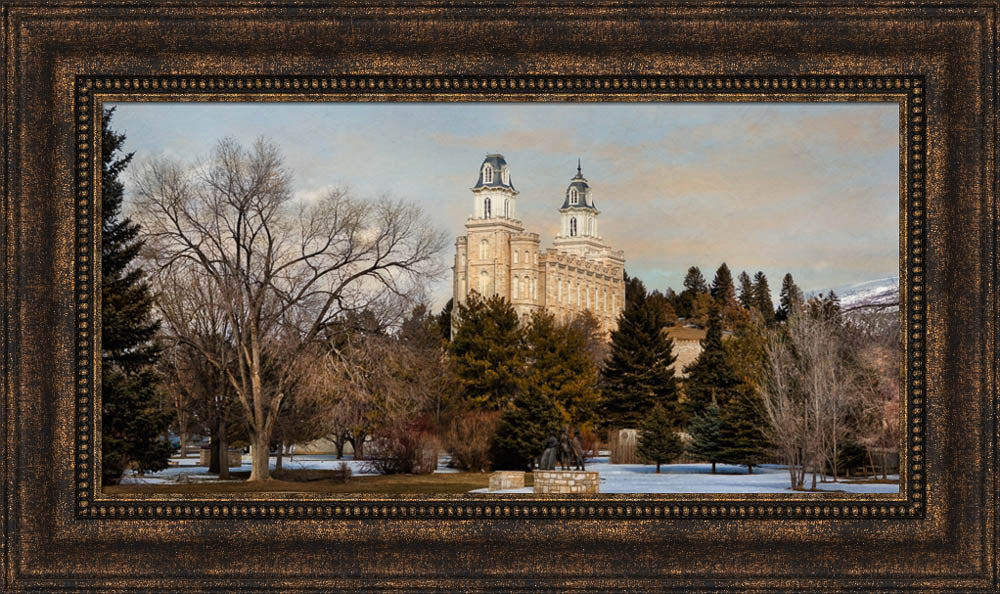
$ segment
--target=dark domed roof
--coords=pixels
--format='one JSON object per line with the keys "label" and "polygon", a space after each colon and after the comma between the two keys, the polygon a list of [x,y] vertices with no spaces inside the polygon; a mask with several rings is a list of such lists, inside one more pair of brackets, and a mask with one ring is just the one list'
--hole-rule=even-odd
{"label": "dark domed roof", "polygon": [[[591,190],[587,181],[582,175],[581,167],[578,160],[577,174],[572,179],[566,190],[564,202],[561,208],[586,208],[596,210],[596,206],[591,196]],[[571,204],[570,199],[571,191],[576,189],[579,196],[577,204]]]}
{"label": "dark domed roof", "polygon": [[[508,172],[508,183],[504,185],[502,174],[503,168],[507,168],[507,164],[502,154],[488,154],[480,166],[477,181],[473,189],[477,189],[489,187],[492,188],[507,188],[516,191],[511,180]],[[491,183],[484,183],[484,165],[490,164],[494,172]]]}

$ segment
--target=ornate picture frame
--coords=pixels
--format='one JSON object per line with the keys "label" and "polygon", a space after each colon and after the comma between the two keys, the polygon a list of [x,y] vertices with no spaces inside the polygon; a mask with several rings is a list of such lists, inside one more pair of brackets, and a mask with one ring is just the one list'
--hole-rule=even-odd
{"label": "ornate picture frame", "polygon": [[[3,3],[5,168],[3,177],[4,321],[3,463],[4,585],[16,590],[234,588],[309,590],[364,589],[703,589],[939,589],[981,591],[998,588],[997,379],[996,4],[971,2],[914,9],[901,4],[670,6],[593,3],[542,5],[423,4],[419,5],[307,4],[289,8],[258,4],[213,3],[89,6]],[[894,101],[900,105],[900,285],[905,322],[905,444],[898,497],[863,494],[609,495],[582,497],[528,495],[458,496],[332,496],[315,494],[108,496],[100,492],[98,399],[99,307],[93,264],[99,258],[96,195],[101,105],[113,101]]]}

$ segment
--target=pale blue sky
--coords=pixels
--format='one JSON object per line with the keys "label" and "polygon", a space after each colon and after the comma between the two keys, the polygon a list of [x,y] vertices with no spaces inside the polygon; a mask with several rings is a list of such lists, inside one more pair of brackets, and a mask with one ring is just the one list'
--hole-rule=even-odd
{"label": "pale blue sky", "polygon": [[[541,233],[544,248],[556,233],[564,192],[580,158],[601,215],[601,233],[611,246],[625,251],[627,272],[642,278],[649,288],[680,288],[688,266],[699,265],[709,282],[722,260],[735,272],[764,270],[775,293],[785,272],[791,272],[804,291],[820,290],[898,274],[898,106],[891,103],[283,103],[119,103],[112,127],[127,134],[126,150],[135,151],[138,162],[163,153],[184,159],[207,155],[219,138],[230,136],[246,144],[263,134],[283,149],[297,195],[308,196],[332,186],[347,186],[361,199],[386,194],[420,203],[450,237],[460,235],[472,207],[471,188],[485,153],[504,153],[519,194],[519,214],[527,229]],[[439,308],[450,295],[450,275],[431,288],[432,305]],[[453,247],[441,256],[450,265]]]}

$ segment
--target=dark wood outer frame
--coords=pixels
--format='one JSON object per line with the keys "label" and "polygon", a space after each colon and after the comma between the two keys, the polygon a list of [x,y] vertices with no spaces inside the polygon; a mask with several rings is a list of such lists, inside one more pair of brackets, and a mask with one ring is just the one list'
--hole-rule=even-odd
{"label": "dark wood outer frame", "polygon": [[[692,2],[671,6],[582,3],[501,5],[428,3],[379,7],[302,3],[292,7],[195,1],[189,4],[4,3],[2,228],[5,354],[1,426],[3,433],[4,586],[19,589],[106,588],[309,589],[460,589],[550,587],[581,590],[626,587],[669,589],[956,589],[989,591],[997,588],[996,142],[996,4],[992,3],[745,3]],[[926,163],[926,192],[922,225],[908,227],[927,258],[918,280],[925,288],[924,347],[926,420],[909,439],[926,443],[923,485],[907,494],[926,494],[922,509],[907,500],[902,515],[860,503],[843,508],[824,499],[777,517],[750,511],[741,501],[707,503],[692,514],[615,501],[602,515],[573,505],[495,500],[479,514],[448,502],[428,502],[423,513],[357,501],[348,513],[336,513],[313,501],[260,502],[275,509],[248,519],[224,512],[224,505],[169,503],[178,517],[127,502],[101,503],[77,473],[80,403],[77,371],[90,363],[77,352],[88,295],[76,292],[94,236],[79,237],[76,217],[89,215],[87,200],[78,201],[80,84],[106,80],[150,81],[274,80],[401,81],[424,85],[474,74],[479,81],[544,80],[571,86],[599,79],[625,87],[655,81],[774,81],[779,86],[799,81],[917,81],[923,90],[927,144],[914,162]],[[98,506],[93,518],[79,502]]]}

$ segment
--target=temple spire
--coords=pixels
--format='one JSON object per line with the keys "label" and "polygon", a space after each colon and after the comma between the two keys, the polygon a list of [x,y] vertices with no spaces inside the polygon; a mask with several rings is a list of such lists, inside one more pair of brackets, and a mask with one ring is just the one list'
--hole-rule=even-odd
{"label": "temple spire", "polygon": [[578,163],[577,174],[578,176],[582,176],[581,164],[581,160],[578,156]]}

